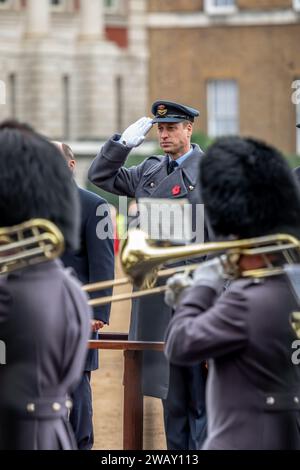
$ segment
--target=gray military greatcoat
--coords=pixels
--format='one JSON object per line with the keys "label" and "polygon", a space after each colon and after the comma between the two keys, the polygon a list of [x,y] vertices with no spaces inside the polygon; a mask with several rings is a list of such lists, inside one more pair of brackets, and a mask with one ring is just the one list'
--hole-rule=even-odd
{"label": "gray military greatcoat", "polygon": [[23,269],[0,279],[0,339],[6,344],[6,364],[0,366],[0,450],[61,450],[76,449],[76,444],[68,418],[70,407],[69,395],[81,377],[87,350],[87,343],[90,333],[89,306],[79,283],[64,269],[59,261],[51,261]]}
{"label": "gray military greatcoat", "polygon": [[[103,147],[92,164],[88,175],[91,182],[109,192],[134,198],[187,198],[190,202],[195,204],[200,202],[198,187],[198,175],[200,160],[202,152],[198,145],[193,145],[193,152],[174,172],[168,175],[167,171],[169,156],[151,156],[135,167],[127,168],[123,167],[130,150],[118,142],[120,136],[115,134]],[[154,341],[164,341],[165,332],[173,310],[164,304],[163,295],[157,295],[138,299],[133,302],[129,338],[133,340]],[[158,352],[146,351],[144,355],[143,380],[143,394],[165,399],[168,391],[169,373],[169,366],[163,354]],[[180,193],[173,195],[174,186],[180,186]]]}
{"label": "gray military greatcoat", "polygon": [[293,363],[292,357],[294,350],[292,346],[296,336],[290,322],[290,316],[298,307],[284,277],[279,276],[260,280],[240,280],[233,282],[227,292],[217,299],[215,291],[208,287],[194,287],[185,291],[168,328],[166,347],[166,356],[175,363],[187,366],[209,357],[207,388],[206,392],[208,428],[208,436],[203,449],[300,449],[300,366]]}

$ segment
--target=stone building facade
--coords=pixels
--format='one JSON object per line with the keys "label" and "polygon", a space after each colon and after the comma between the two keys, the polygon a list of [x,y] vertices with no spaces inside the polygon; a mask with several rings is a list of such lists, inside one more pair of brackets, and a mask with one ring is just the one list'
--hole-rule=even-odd
{"label": "stone building facade", "polygon": [[300,130],[296,130],[295,124],[300,121],[300,105],[295,103],[300,101],[300,88],[296,94],[296,88],[300,86],[300,56],[299,52],[300,30],[300,0],[148,0],[148,21],[150,60],[149,65],[149,104],[158,97],[181,101],[199,108],[202,112],[196,128],[214,137],[226,133],[239,133],[264,139],[290,154],[300,151]]}
{"label": "stone building facade", "polygon": [[145,113],[148,98],[147,93],[148,56],[145,24],[146,0],[0,0],[0,119],[14,117],[30,123],[41,132],[55,139],[77,140],[99,140],[122,128]]}
{"label": "stone building facade", "polygon": [[213,137],[227,133],[239,133],[265,139],[290,154],[300,151],[300,130],[296,131],[295,125],[300,119],[300,80],[300,57],[298,50],[300,35],[300,0],[0,0],[0,119],[10,116],[32,123],[38,130],[53,138],[74,141],[100,141],[116,131],[120,131],[140,116],[148,115],[152,101],[162,98],[181,101],[201,109],[201,116],[195,127]]}

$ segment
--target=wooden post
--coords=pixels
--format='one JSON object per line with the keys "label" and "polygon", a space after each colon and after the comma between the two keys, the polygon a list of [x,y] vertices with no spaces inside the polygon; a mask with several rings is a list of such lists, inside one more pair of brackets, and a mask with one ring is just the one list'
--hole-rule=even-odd
{"label": "wooden post", "polygon": [[141,380],[142,351],[124,350],[124,401],[123,424],[123,450],[143,450],[143,400]]}
{"label": "wooden post", "polygon": [[128,335],[123,333],[102,333],[99,340],[90,340],[88,344],[89,349],[119,350],[123,350],[124,354],[124,377],[123,381],[124,389],[123,420],[123,450],[143,450],[143,406],[142,383],[142,356],[144,350],[163,351],[164,346],[163,342],[128,341]]}

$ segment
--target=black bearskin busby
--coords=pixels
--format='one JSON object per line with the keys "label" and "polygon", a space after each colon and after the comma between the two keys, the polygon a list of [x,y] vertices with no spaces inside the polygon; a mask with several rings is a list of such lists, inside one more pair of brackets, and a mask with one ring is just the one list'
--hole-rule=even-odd
{"label": "black bearskin busby", "polygon": [[249,138],[231,137],[225,137],[217,140],[208,150],[200,165],[200,183],[203,202],[212,228],[216,236],[236,236],[240,238],[246,238],[260,236],[273,233],[288,233],[300,237],[300,194],[296,180],[286,160],[278,150],[260,141]]}
{"label": "black bearskin busby", "polygon": [[70,171],[59,150],[45,138],[35,132],[30,126],[12,121],[7,121],[0,124],[0,227],[8,227],[18,224],[33,218],[45,218],[56,224],[64,235],[66,247],[74,249],[78,247],[79,237],[79,204],[77,191]]}

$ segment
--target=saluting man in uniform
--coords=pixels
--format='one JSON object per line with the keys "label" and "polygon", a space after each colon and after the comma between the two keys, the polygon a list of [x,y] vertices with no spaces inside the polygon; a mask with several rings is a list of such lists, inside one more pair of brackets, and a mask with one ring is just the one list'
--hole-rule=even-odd
{"label": "saluting man in uniform", "polygon": [[[173,102],[165,101],[156,101],[151,108],[155,119],[144,117],[133,124],[121,135],[117,134],[107,141],[92,164],[89,173],[90,181],[105,190],[115,194],[135,198],[188,198],[191,204],[199,203],[199,192],[197,187],[199,163],[203,153],[198,145],[191,144],[194,118],[200,114],[196,109]],[[206,427],[205,404],[204,400],[205,390],[205,375],[201,363],[188,367],[173,366],[169,364],[162,353],[145,350],[143,360],[143,394],[163,398],[163,404],[166,436],[168,449],[176,450],[187,449],[199,449],[205,437]],[[164,341],[166,328],[172,315],[172,309],[164,304],[162,294],[149,298],[141,298],[134,301],[132,310],[129,339],[145,341]],[[154,155],[147,158],[139,165],[131,168],[123,167],[132,148],[140,145],[153,125],[157,123],[159,143],[166,155],[160,156]]]}

